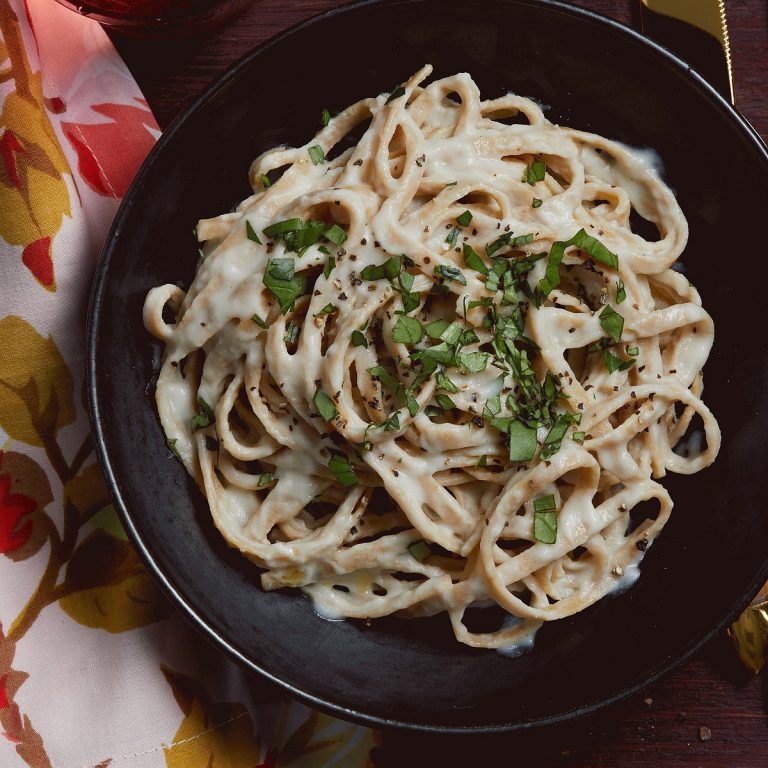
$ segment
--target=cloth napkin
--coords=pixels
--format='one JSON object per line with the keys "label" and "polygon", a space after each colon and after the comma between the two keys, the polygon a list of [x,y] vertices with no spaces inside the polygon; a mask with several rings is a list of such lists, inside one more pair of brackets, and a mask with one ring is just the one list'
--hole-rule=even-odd
{"label": "cloth napkin", "polygon": [[107,230],[132,177],[160,132],[137,86],[100,27],[49,0],[0,0],[0,767],[5,768],[158,768],[342,767],[369,766],[379,738],[375,732],[323,715],[280,695],[240,671],[185,624],[155,586],[121,528],[94,457],[84,402],[85,316],[91,277]]}

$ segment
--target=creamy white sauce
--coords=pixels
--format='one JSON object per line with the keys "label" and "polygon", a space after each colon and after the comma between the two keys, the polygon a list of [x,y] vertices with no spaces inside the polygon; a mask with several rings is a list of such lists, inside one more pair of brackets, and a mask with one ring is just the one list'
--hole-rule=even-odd
{"label": "creamy white sauce", "polygon": [[[713,343],[714,327],[694,287],[674,271],[687,239],[687,223],[671,191],[660,179],[661,160],[653,151],[629,148],[596,135],[552,125],[535,102],[512,94],[484,102],[469,75],[461,74],[425,85],[428,66],[407,81],[404,95],[387,103],[385,96],[359,101],[337,116],[302,148],[281,147],[259,156],[250,170],[255,192],[235,210],[197,224],[206,255],[187,293],[173,286],[158,286],[145,299],[144,324],[167,345],[156,393],[160,419],[186,467],[203,485],[215,523],[226,540],[264,568],[263,587],[300,586],[324,619],[418,616],[449,610],[457,640],[515,657],[529,650],[541,623],[566,617],[632,585],[639,575],[640,538],[651,543],[669,517],[673,502],[656,479],[668,471],[694,473],[714,460],[720,443],[717,422],[701,400],[701,372]],[[498,238],[531,235],[532,241],[497,251],[508,263],[549,250],[583,230],[618,258],[618,270],[570,246],[557,273],[561,283],[535,307],[524,296],[540,289],[550,260],[538,260],[517,288],[525,334],[536,346],[510,339],[513,349],[530,351],[531,375],[511,371],[512,362],[491,345],[497,330],[485,323],[491,301],[502,316],[511,311],[483,274],[466,265],[465,244],[490,268],[487,247]],[[551,408],[572,418],[559,450],[542,460],[551,425],[538,427],[536,457],[512,463],[500,424],[518,418],[526,387],[541,386],[548,371],[564,395]],[[419,353],[442,340],[421,335],[438,319],[456,323],[467,336],[457,353],[480,356],[482,370],[467,370],[466,358],[447,359],[419,385],[413,386]],[[292,219],[334,222],[344,238],[325,236],[305,249],[263,230]],[[499,632],[475,636],[457,618],[471,605],[496,603],[509,614]],[[309,283],[283,314],[272,269],[279,258]],[[610,358],[589,349],[611,332],[602,314],[606,305],[622,316],[621,340],[607,351],[627,369],[609,371]],[[330,161],[314,163],[308,150],[319,146],[326,155],[368,116],[372,122],[357,145]],[[672,415],[678,402],[700,415],[705,429],[674,450],[681,431]],[[659,515],[627,536],[628,511],[650,498],[659,501]],[[362,277],[400,253],[410,260],[394,280]],[[656,225],[662,237],[649,243],[630,229],[631,208]],[[405,300],[416,302],[406,311],[420,338],[400,340]],[[507,125],[493,119],[518,111],[531,123]],[[288,169],[265,190],[260,178],[282,166]],[[536,509],[551,496],[556,526]],[[165,305],[177,310],[177,322],[163,322]],[[529,178],[537,162],[543,163],[544,179]],[[472,222],[457,224],[466,210]],[[620,280],[627,298],[617,299]]]}

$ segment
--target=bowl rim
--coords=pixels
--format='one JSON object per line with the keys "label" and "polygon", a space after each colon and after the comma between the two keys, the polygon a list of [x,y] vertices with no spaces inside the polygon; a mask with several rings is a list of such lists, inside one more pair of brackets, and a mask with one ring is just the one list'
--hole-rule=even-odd
{"label": "bowl rim", "polygon": [[[444,725],[410,721],[374,715],[326,699],[289,683],[237,649],[219,630],[207,623],[195,607],[181,595],[138,532],[111,461],[100,415],[103,405],[99,399],[97,354],[100,320],[103,309],[106,277],[126,219],[143,190],[144,182],[156,158],[174,138],[182,125],[265,51],[298,31],[330,18],[370,7],[420,4],[431,0],[354,0],[347,4],[322,12],[289,27],[256,46],[230,65],[173,118],[141,165],[121,203],[108,233],[94,274],[88,306],[86,376],[89,416],[96,454],[120,520],[148,570],[181,614],[209,641],[244,670],[262,676],[302,702],[334,716],[368,727],[399,729],[425,734],[446,735],[496,734],[530,731],[535,728],[557,725],[597,712],[642,690],[691,657],[716,635],[723,631],[749,603],[768,578],[768,556],[745,592],[710,630],[612,695],[588,702],[552,716],[492,725]],[[723,95],[682,58],[631,27],[597,12],[557,0],[493,0],[514,7],[539,7],[606,27],[629,41],[651,49],[653,53],[682,72],[696,89],[733,122],[761,158],[768,174],[768,146],[752,126]]]}

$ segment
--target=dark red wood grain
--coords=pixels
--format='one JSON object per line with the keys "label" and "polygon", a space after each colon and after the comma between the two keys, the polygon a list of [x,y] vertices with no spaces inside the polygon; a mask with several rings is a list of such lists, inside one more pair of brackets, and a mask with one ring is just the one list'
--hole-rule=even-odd
{"label": "dark red wood grain", "polygon": [[[385,733],[383,748],[376,757],[377,766],[407,766],[429,754],[427,765],[460,765],[468,767],[496,764],[524,768],[535,766],[573,768],[672,768],[698,766],[702,768],[768,768],[768,674],[757,678],[739,665],[726,638],[712,641],[701,653],[643,693],[612,707],[596,720],[581,724],[575,729],[530,737],[470,739],[428,739]],[[341,3],[330,0],[255,0],[246,13],[219,29],[182,41],[141,41],[112,35],[114,42],[140,85],[162,128],[166,126],[179,110],[226,67],[256,45],[297,22]],[[764,0],[726,0],[733,56],[737,107],[763,137],[768,137],[768,3]],[[574,0],[574,4],[597,11],[633,26],[638,26],[637,0]],[[711,731],[711,739],[702,742],[699,731],[703,726]]]}

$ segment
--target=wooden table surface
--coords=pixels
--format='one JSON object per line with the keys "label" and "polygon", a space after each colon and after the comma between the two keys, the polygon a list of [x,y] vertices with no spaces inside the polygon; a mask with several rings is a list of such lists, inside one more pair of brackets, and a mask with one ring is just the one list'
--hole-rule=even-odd
{"label": "wooden table surface", "polygon": [[[405,734],[383,734],[383,747],[375,756],[376,766],[406,766],[430,754],[429,765],[460,765],[469,768],[503,761],[507,765],[579,768],[647,768],[689,766],[704,768],[768,768],[768,673],[757,678],[738,664],[728,640],[724,637],[716,639],[694,658],[642,693],[606,710],[596,718],[556,732],[501,738],[465,739],[415,737]],[[251,48],[293,24],[341,3],[330,0],[254,0],[249,10],[222,28],[185,41],[146,42],[112,35],[112,39],[140,85],[162,128],[208,83]],[[736,106],[764,138],[768,138],[768,2],[764,0],[726,0],[734,67]],[[574,4],[593,9],[639,29],[637,0],[576,0]],[[702,741],[701,728],[709,728],[712,738]]]}

